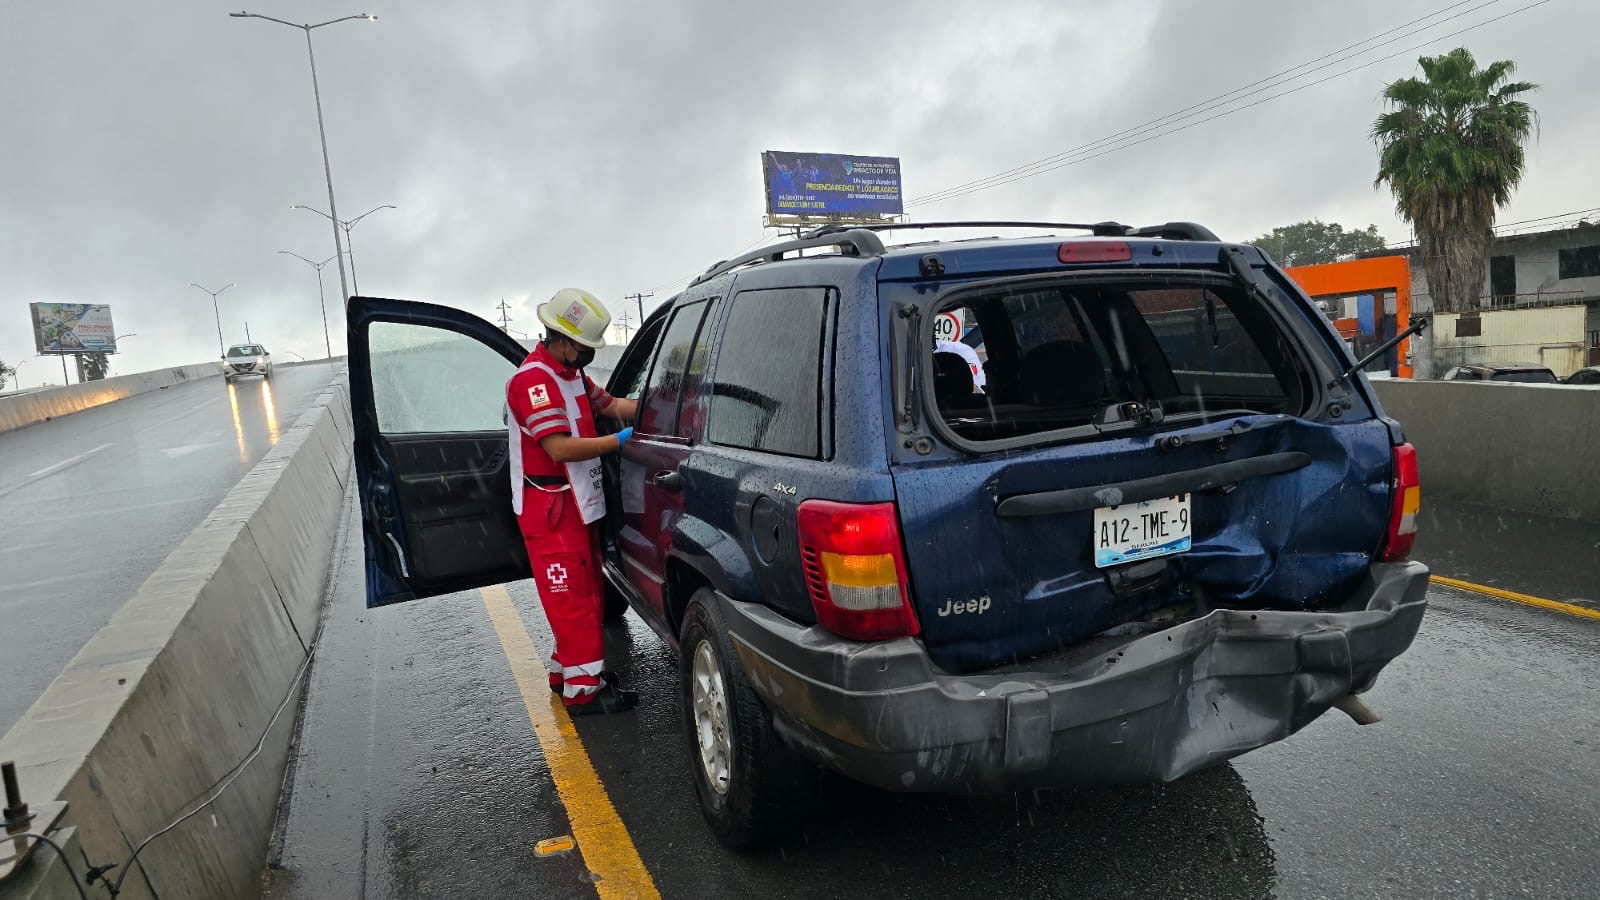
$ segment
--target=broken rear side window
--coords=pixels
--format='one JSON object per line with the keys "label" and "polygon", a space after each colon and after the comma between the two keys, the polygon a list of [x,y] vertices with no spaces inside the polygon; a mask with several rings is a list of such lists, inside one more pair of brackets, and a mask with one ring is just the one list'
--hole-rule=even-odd
{"label": "broken rear side window", "polygon": [[[1155,421],[1188,422],[1241,411],[1301,414],[1305,403],[1306,368],[1267,312],[1244,292],[1220,285],[1125,286],[1076,282],[1043,288],[1032,286],[968,297],[943,309],[974,325],[981,339],[970,353],[936,342],[933,360],[934,401],[944,420],[961,438],[976,442],[1006,440],[1065,429],[1085,429],[1086,435],[1111,430],[1140,418],[1138,410],[1155,410]],[[973,377],[972,357],[981,361],[981,376]]]}

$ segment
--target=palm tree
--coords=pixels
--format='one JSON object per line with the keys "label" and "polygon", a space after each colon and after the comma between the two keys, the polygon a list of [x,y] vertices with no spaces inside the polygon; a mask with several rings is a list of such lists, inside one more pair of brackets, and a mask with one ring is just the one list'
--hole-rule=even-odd
{"label": "palm tree", "polygon": [[1508,202],[1525,169],[1524,145],[1534,127],[1535,115],[1529,104],[1517,97],[1538,88],[1534,83],[1509,80],[1516,70],[1513,62],[1501,60],[1480,69],[1469,50],[1461,47],[1444,55],[1418,59],[1424,77],[1400,79],[1388,85],[1383,95],[1390,107],[1373,125],[1372,135],[1380,150],[1380,166],[1374,187],[1387,183],[1396,199],[1397,212],[1412,223],[1435,310],[1443,313],[1473,308],[1483,294],[1496,209]]}

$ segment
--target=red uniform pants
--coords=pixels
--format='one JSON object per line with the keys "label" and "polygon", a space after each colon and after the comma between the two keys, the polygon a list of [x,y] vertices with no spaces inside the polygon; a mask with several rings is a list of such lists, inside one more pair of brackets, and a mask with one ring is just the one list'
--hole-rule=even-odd
{"label": "red uniform pants", "polygon": [[603,659],[603,624],[599,529],[583,522],[569,490],[550,491],[527,487],[519,522],[542,606],[556,641],[549,671],[551,686],[561,686],[564,702],[571,706],[589,702],[600,688]]}

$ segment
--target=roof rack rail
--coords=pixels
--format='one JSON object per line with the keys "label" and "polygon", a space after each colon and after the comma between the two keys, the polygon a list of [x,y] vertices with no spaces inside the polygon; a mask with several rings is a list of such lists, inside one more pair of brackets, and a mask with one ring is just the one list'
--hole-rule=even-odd
{"label": "roof rack rail", "polygon": [[785,253],[818,247],[837,246],[845,256],[870,256],[881,254],[885,248],[881,239],[870,230],[863,228],[840,228],[820,234],[812,233],[799,239],[776,244],[727,260],[717,262],[689,283],[690,288],[735,269],[752,263],[780,261]]}
{"label": "roof rack rail", "polygon": [[1111,237],[1126,236],[1217,242],[1221,239],[1206,227],[1190,222],[1170,222],[1160,225],[1136,227],[1110,221],[1091,224],[1083,223],[978,220],[916,223],[891,223],[854,226],[824,225],[810,231],[806,236],[811,237],[853,230],[878,231],[930,229],[976,228],[1056,228],[1089,231],[1094,235]]}
{"label": "roof rack rail", "polygon": [[839,225],[823,225],[806,233],[807,238],[851,230],[877,231],[973,228],[1051,228],[1089,231],[1098,236],[1123,236],[1132,228],[1115,222],[1080,223],[987,220],[913,223],[889,223],[851,226]]}
{"label": "roof rack rail", "polygon": [[1220,238],[1208,228],[1193,222],[1169,222],[1162,225],[1145,226],[1131,231],[1129,236],[1142,237],[1155,237],[1167,239],[1212,242],[1220,242]]}

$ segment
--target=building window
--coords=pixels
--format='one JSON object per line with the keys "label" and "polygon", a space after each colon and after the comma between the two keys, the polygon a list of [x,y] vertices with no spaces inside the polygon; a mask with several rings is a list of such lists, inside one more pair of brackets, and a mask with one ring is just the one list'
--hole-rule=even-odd
{"label": "building window", "polygon": [[1568,279],[1600,276],[1600,244],[1559,250],[1558,279]]}
{"label": "building window", "polygon": [[1490,281],[1491,293],[1495,306],[1513,305],[1516,301],[1516,264],[1514,256],[1504,255],[1490,258]]}

